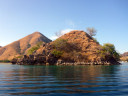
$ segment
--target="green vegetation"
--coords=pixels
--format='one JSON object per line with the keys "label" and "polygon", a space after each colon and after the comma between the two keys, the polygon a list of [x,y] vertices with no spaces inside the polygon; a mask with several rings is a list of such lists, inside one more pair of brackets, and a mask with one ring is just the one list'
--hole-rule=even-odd
{"label": "green vegetation", "polygon": [[38,50],[43,43],[44,42],[38,42],[37,44],[28,50],[27,55],[30,55],[37,50]]}
{"label": "green vegetation", "polygon": [[68,44],[67,40],[63,39],[60,38],[60,39],[55,40],[53,43],[54,50],[52,52],[53,55],[57,57],[61,57],[63,55],[64,51],[65,51],[69,48],[67,48],[69,44]]}
{"label": "green vegetation", "polygon": [[79,59],[83,59],[80,51],[81,51],[75,43],[71,43],[71,41],[69,44],[68,40],[63,39],[59,38],[61,39],[58,39],[53,42],[54,50],[52,52],[53,55],[57,57],[60,57],[65,60],[71,61],[75,61],[76,60],[77,61]]}
{"label": "green vegetation", "polygon": [[63,39],[60,38],[60,39],[55,40],[53,44],[53,45],[56,50],[62,50],[66,48],[68,44],[67,40]]}
{"label": "green vegetation", "polygon": [[98,52],[101,54],[101,58],[102,56],[105,60],[106,57],[105,56],[109,57],[113,57],[115,60],[119,60],[120,56],[119,53],[116,52],[115,47],[113,44],[107,43],[103,45],[101,50]]}
{"label": "green vegetation", "polygon": [[24,56],[22,55],[16,57],[18,60],[18,58],[22,58]]}
{"label": "green vegetation", "polygon": [[28,50],[27,55],[31,55],[34,51],[38,50],[40,48],[37,46],[33,46],[32,48]]}
{"label": "green vegetation", "polygon": [[52,53],[55,57],[61,57],[63,53],[62,51],[53,50]]}
{"label": "green vegetation", "polygon": [[5,63],[9,63],[11,61],[9,60],[0,60],[0,62]]}

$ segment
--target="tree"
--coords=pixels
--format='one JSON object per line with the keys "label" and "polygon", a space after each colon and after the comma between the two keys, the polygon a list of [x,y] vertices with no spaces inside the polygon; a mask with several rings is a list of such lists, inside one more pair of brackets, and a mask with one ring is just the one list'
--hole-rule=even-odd
{"label": "tree", "polygon": [[112,57],[116,60],[120,60],[119,59],[120,56],[118,52],[116,52],[115,47],[113,44],[107,43],[102,46],[102,50],[100,52],[102,57],[107,56]]}
{"label": "tree", "polygon": [[87,32],[91,37],[96,35],[96,29],[92,27],[93,28],[89,28],[88,26],[87,31]]}

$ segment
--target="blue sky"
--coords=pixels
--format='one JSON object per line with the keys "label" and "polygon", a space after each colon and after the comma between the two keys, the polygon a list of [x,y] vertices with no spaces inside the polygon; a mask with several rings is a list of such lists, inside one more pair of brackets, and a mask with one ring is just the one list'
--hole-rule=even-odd
{"label": "blue sky", "polygon": [[94,27],[97,31],[97,36],[94,37],[102,44],[105,43],[113,43],[118,51],[122,53],[126,51],[128,51],[128,43],[127,45],[128,39],[128,0],[0,0],[0,46],[4,46],[23,37],[36,31],[38,31],[50,38],[52,38],[55,34],[55,32],[62,30],[69,30],[73,29],[80,30],[86,30],[87,27]]}

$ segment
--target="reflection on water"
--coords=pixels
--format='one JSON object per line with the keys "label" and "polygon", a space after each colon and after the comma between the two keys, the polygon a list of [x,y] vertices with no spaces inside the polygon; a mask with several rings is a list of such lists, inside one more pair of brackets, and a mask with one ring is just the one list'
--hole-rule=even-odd
{"label": "reflection on water", "polygon": [[128,94],[128,64],[119,65],[111,66],[104,66],[100,65],[92,66],[46,66],[28,66],[18,65],[4,64],[0,64],[0,96],[3,95],[7,96],[28,95],[32,96],[33,95],[37,96],[40,95],[59,95],[70,95],[74,96],[75,95],[91,95],[95,96],[104,95],[116,95],[114,96],[120,95],[124,95],[124,96]]}

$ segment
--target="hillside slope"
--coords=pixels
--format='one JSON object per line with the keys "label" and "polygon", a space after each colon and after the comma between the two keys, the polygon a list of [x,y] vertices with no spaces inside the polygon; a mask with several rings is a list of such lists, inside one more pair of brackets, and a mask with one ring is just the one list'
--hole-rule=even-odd
{"label": "hillside slope", "polygon": [[62,55],[58,58],[64,61],[65,62],[100,62],[98,63],[103,62],[115,62],[114,58],[107,56],[108,55],[104,53],[104,56],[101,55],[100,51],[102,50],[102,46],[92,37],[85,32],[83,31],[75,30],[65,34],[56,40],[52,42],[51,42],[47,45],[42,47],[36,51],[37,55],[40,54],[47,53],[48,51],[48,55],[50,52],[50,54],[59,55],[61,54]]}
{"label": "hillside slope", "polygon": [[84,31],[74,30],[75,31],[71,31],[71,32],[64,35],[59,38],[60,40],[60,38],[63,39],[68,40],[69,43],[74,43],[75,45],[75,46],[79,47],[79,51],[84,58],[85,56],[88,61],[98,61],[99,57],[98,59],[98,51],[101,47],[92,37],[85,32]]}
{"label": "hillside slope", "polygon": [[14,58],[12,61],[13,64],[30,65],[51,64],[49,65],[58,64],[62,65],[65,64],[74,64],[72,65],[80,64],[84,64],[82,65],[89,64],[119,64],[115,58],[114,59],[113,55],[109,55],[107,50],[107,53],[101,53],[105,51],[103,51],[103,46],[102,46],[92,37],[85,32],[83,31],[75,30],[65,34],[56,40],[52,42],[45,44],[44,44],[37,50],[30,55],[25,55],[21,58]]}
{"label": "hillside slope", "polygon": [[126,57],[124,56],[128,56],[128,52],[124,52],[126,53],[121,54],[121,56]]}
{"label": "hillside slope", "polygon": [[42,41],[46,43],[48,43],[52,41],[46,37],[39,32],[35,32],[23,38],[8,45],[4,47],[0,48],[0,60],[10,60],[17,56],[22,55],[26,53],[27,49],[33,46],[38,42]]}
{"label": "hillside slope", "polygon": [[128,61],[128,52],[124,52],[126,53],[121,54],[121,56],[120,60],[123,61]]}

